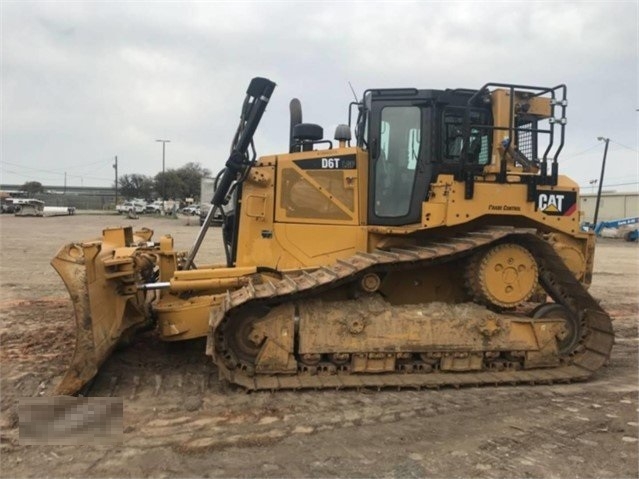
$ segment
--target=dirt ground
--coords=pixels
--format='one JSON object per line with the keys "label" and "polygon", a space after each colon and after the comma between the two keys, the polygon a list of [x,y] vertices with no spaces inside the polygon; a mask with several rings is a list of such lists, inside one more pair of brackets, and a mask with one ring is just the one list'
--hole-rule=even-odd
{"label": "dirt ground", "polygon": [[[592,293],[613,316],[617,340],[610,363],[589,382],[576,384],[413,391],[315,391],[248,394],[217,379],[217,371],[204,354],[204,341],[167,345],[155,341],[152,332],[137,338],[129,348],[118,352],[104,366],[91,393],[124,397],[124,442],[117,446],[23,446],[18,437],[17,398],[48,394],[60,378],[73,347],[73,314],[64,286],[48,263],[60,246],[70,241],[96,238],[104,227],[131,224],[135,227],[148,226],[158,234],[171,233],[180,249],[188,250],[198,230],[196,218],[127,220],[116,216],[81,215],[52,218],[21,218],[0,216],[0,376],[0,476],[5,477],[492,477],[638,478],[638,338],[639,246],[617,240],[600,240],[597,251]],[[202,249],[206,262],[221,261],[220,230],[213,227]]]}

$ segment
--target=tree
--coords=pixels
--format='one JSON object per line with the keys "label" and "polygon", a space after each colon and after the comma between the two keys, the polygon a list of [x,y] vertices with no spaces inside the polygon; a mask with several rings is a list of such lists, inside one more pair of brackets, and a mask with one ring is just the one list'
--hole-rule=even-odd
{"label": "tree", "polygon": [[125,174],[120,177],[118,181],[120,191],[126,199],[139,198],[148,199],[146,198],[151,198],[154,187],[153,179],[147,176],[138,174]]}
{"label": "tree", "polygon": [[35,181],[31,181],[24,183],[23,186],[22,185],[21,190],[26,192],[29,196],[32,196],[38,193],[43,193],[44,191],[43,185],[39,182]]}
{"label": "tree", "polygon": [[154,187],[159,196],[165,199],[172,199],[176,200],[185,198],[184,193],[186,189],[184,182],[174,169],[170,169],[163,173],[159,172],[155,177]]}
{"label": "tree", "polygon": [[197,163],[190,162],[177,169],[169,169],[163,173],[161,172],[155,176],[155,190],[160,196],[164,195],[165,199],[184,199],[190,197],[199,198],[202,177],[210,175],[210,171]]}
{"label": "tree", "polygon": [[198,163],[189,162],[175,171],[183,182],[184,186],[183,194],[182,198],[190,197],[199,199],[201,184],[201,179],[206,176],[210,176],[211,173],[209,169],[204,168]]}

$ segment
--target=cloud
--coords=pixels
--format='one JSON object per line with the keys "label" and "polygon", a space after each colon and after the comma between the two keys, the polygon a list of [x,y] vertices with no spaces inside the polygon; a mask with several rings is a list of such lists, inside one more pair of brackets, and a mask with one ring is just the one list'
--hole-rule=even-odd
{"label": "cloud", "polygon": [[[337,123],[346,123],[352,84],[359,95],[367,88],[389,87],[446,88],[477,88],[490,81],[540,85],[568,84],[569,100],[566,158],[598,143],[595,137],[605,135],[630,148],[611,149],[610,176],[633,176],[638,182],[636,149],[637,68],[636,3],[632,2],[275,2],[85,3],[2,3],[2,160],[24,167],[2,168],[2,183],[22,183],[53,164],[62,173],[84,163],[105,162],[95,182],[104,186],[112,183],[110,167],[114,154],[119,156],[121,173],[156,174],[161,167],[161,147],[154,139],[167,137],[167,168],[193,161],[215,171],[225,162],[246,87],[252,76],[267,76],[279,84],[255,138],[261,155],[286,150],[288,131],[288,102],[293,96],[302,99],[305,120],[323,125],[328,137]],[[582,184],[598,175],[600,160],[594,148],[591,155],[580,155],[566,162],[566,171]]]}

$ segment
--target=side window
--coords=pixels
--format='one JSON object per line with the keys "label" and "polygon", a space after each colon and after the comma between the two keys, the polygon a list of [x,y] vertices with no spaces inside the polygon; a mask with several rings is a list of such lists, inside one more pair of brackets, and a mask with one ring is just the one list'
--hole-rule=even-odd
{"label": "side window", "polygon": [[[444,110],[443,121],[444,125],[443,132],[443,154],[445,162],[459,162],[464,145],[464,118],[465,108],[451,107]],[[471,125],[487,124],[482,111],[471,111],[471,116],[470,120],[471,126],[470,136],[468,148],[468,162],[484,165],[488,163],[490,159],[489,152],[489,129]]]}
{"label": "side window", "polygon": [[421,112],[419,107],[412,106],[406,107],[389,106],[384,108],[381,113],[379,140],[380,146],[378,157],[375,164],[375,215],[382,217],[399,217],[407,215],[409,211],[414,185],[417,160],[420,154],[421,134]]}

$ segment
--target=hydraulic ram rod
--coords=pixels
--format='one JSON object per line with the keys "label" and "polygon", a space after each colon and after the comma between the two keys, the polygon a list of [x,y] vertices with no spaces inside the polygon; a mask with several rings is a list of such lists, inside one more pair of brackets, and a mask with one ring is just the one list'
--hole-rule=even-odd
{"label": "hydraulic ram rod", "polygon": [[256,77],[252,79],[247,90],[247,94],[243,105],[240,124],[236,133],[229,158],[226,163],[226,168],[220,180],[211,202],[213,206],[210,210],[199,232],[195,242],[185,262],[184,269],[191,269],[195,257],[205,236],[213,216],[214,211],[224,205],[228,193],[233,183],[244,169],[251,166],[246,160],[246,155],[253,138],[255,132],[275,87],[275,83],[265,78]]}

